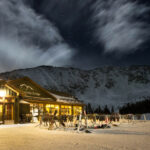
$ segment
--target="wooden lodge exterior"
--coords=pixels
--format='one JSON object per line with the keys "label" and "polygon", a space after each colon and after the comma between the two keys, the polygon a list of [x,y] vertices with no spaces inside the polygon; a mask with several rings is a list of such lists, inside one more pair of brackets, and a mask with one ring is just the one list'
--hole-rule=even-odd
{"label": "wooden lodge exterior", "polygon": [[84,104],[80,101],[72,96],[69,95],[64,93],[53,91],[48,91],[43,88],[27,77],[26,77],[14,80],[3,81],[5,80],[0,80],[0,123],[7,123],[5,124],[12,123],[19,123],[25,114],[26,115],[31,115],[33,120],[34,121],[38,121],[38,116],[43,115],[43,113],[48,113],[52,116],[57,109],[57,115],[79,115],[83,110]]}

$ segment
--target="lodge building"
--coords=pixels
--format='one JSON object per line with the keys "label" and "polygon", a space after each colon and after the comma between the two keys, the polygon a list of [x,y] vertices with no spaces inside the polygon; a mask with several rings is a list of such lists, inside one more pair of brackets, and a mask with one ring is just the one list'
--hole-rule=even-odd
{"label": "lodge building", "polygon": [[38,121],[38,116],[45,114],[43,113],[48,113],[52,116],[57,109],[57,115],[73,115],[75,116],[80,114],[83,110],[84,104],[76,98],[68,94],[60,92],[54,91],[49,91],[43,88],[39,85],[27,77],[23,77],[15,80],[10,80],[6,81],[4,80],[0,80],[0,124],[3,123],[18,123],[20,122],[23,115],[32,115],[32,119],[34,122]]}

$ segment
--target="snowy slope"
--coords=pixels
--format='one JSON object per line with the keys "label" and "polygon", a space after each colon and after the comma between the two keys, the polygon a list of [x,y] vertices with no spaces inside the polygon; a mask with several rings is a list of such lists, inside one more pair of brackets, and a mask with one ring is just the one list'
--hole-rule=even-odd
{"label": "snowy slope", "polygon": [[0,74],[0,78],[5,79],[15,79],[23,76],[27,76],[47,89],[52,89],[60,91],[68,92],[72,94],[78,98],[86,103],[91,102],[94,106],[99,104],[104,105],[106,104],[110,106],[113,105],[115,106],[122,105],[128,102],[132,102],[142,100],[146,97],[150,97],[150,66],[141,66],[119,67],[103,67],[91,70],[83,70],[72,68],[55,67],[47,66],[43,66],[34,68],[18,70],[10,72]]}

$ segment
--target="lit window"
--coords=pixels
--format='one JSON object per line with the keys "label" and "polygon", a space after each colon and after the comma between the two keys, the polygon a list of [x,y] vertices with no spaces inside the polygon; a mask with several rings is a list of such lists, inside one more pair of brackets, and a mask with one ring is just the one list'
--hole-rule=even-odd
{"label": "lit window", "polygon": [[73,110],[74,115],[79,115],[82,111],[82,107],[80,106],[75,106],[74,105]]}
{"label": "lit window", "polygon": [[72,107],[67,105],[61,105],[61,115],[72,115]]}
{"label": "lit window", "polygon": [[46,110],[50,115],[54,115],[55,111],[57,111],[57,114],[55,115],[59,115],[59,105],[53,105],[55,104],[50,105],[52,104],[47,104],[46,106]]}

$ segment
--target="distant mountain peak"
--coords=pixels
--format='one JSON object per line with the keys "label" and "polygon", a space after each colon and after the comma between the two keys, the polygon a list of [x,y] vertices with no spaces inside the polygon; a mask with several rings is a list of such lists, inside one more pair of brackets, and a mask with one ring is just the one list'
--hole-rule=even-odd
{"label": "distant mountain peak", "polygon": [[139,101],[145,98],[150,96],[150,66],[135,66],[123,67],[107,66],[89,70],[84,70],[75,68],[46,66],[40,66],[38,67],[25,69],[15,70],[10,72],[2,73],[0,75],[0,79],[4,79],[6,80],[10,79],[14,79],[26,76],[30,78],[45,88],[51,90],[65,92],[69,93],[75,96],[79,99],[84,101],[86,103],[91,103],[94,105],[110,105],[119,106],[129,102]]}

